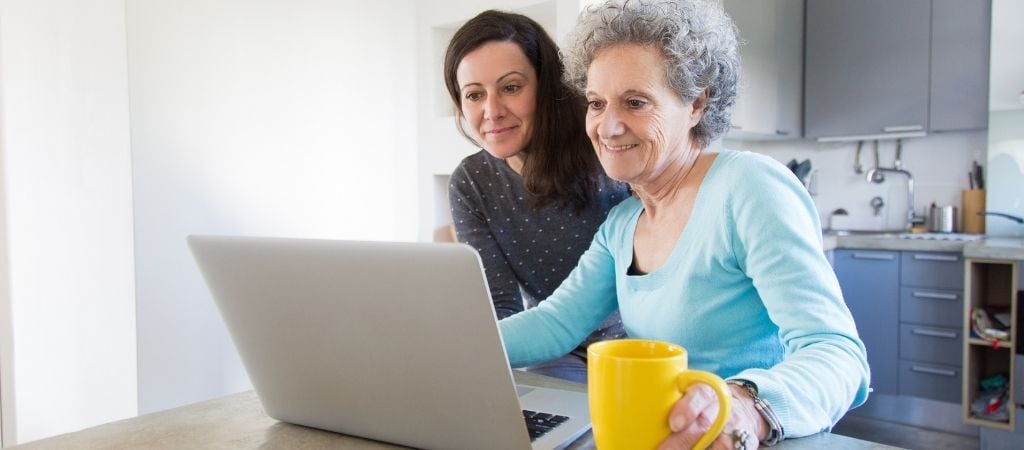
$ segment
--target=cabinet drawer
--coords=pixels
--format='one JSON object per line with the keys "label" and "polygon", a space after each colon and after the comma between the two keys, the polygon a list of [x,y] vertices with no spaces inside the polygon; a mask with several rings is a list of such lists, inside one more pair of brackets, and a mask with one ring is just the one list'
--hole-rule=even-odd
{"label": "cabinet drawer", "polygon": [[911,288],[905,287],[901,288],[899,318],[900,322],[927,325],[932,325],[959,328],[963,326],[963,291],[938,290],[921,288]]}
{"label": "cabinet drawer", "polygon": [[921,252],[903,252],[901,258],[901,286],[958,290],[962,290],[964,279],[964,265],[962,255],[955,253]]}
{"label": "cabinet drawer", "polygon": [[960,403],[962,390],[961,380],[962,376],[961,368],[934,364],[930,364],[907,361],[900,361],[900,394],[931,399],[953,403]]}
{"label": "cabinet drawer", "polygon": [[925,363],[934,363],[955,366],[961,366],[963,348],[962,333],[960,329],[936,327],[908,324],[901,324],[899,345],[900,349],[900,359]]}

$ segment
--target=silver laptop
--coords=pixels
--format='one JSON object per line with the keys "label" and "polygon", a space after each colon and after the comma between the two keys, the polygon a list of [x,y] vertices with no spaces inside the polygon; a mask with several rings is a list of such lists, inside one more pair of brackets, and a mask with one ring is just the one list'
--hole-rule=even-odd
{"label": "silver laptop", "polygon": [[[478,255],[471,247],[459,244],[363,242],[244,237],[189,236],[188,243],[267,414],[281,421],[413,447],[436,449],[552,449],[566,446],[590,428],[586,394],[575,392],[514,385]],[[533,440],[524,418],[524,409],[568,418]]]}

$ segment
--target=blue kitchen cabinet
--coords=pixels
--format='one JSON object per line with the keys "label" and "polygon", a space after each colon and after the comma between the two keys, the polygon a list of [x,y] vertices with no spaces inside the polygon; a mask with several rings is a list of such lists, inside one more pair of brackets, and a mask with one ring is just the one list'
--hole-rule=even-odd
{"label": "blue kitchen cabinet", "polygon": [[987,128],[991,1],[935,0],[816,0],[806,2],[804,70],[804,137],[850,139],[891,138],[917,133],[980,129]]}
{"label": "blue kitchen cabinet", "polygon": [[898,315],[900,291],[900,255],[898,251],[852,250],[836,249],[834,255],[834,268],[846,302],[853,316],[860,336],[866,347],[868,360],[871,370],[871,383],[874,393],[897,395],[899,391],[899,357],[898,353],[899,323]]}

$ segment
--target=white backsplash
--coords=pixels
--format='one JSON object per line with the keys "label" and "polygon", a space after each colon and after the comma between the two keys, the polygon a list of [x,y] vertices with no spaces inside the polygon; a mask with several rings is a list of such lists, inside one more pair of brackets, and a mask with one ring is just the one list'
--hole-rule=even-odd
{"label": "white backsplash", "polygon": [[[823,226],[827,226],[830,213],[838,208],[844,208],[850,214],[846,221],[852,229],[900,229],[903,225],[906,212],[906,178],[900,175],[887,174],[887,180],[880,184],[868,184],[864,174],[855,174],[854,169],[856,143],[818,143],[811,140],[762,142],[726,140],[712,145],[712,149],[750,150],[770,156],[784,164],[793,158],[799,161],[810,158],[816,178],[815,201]],[[968,188],[968,175],[973,160],[986,164],[987,132],[979,131],[940,133],[921,138],[904,139],[902,147],[903,169],[911,173],[915,181],[914,209],[917,214],[922,215],[931,204],[961,206],[961,191]],[[881,167],[892,167],[895,155],[896,141],[881,141],[879,145]],[[872,142],[864,142],[860,162],[865,172],[874,166]],[[875,218],[870,202],[874,196],[881,196],[885,203],[880,216]]]}

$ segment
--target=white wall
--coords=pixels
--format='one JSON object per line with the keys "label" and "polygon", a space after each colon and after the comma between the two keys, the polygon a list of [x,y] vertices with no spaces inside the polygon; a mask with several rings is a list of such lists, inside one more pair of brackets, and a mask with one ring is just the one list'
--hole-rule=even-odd
{"label": "white wall", "polygon": [[13,324],[9,345],[3,347],[4,385],[15,389],[4,391],[4,409],[14,406],[16,418],[4,415],[4,443],[22,442],[132,416],[136,413],[135,343],[132,250],[131,186],[125,45],[124,4],[123,0],[1,0],[0,5],[0,148],[4,160],[1,189],[6,200],[1,221],[6,221],[6,256],[9,274],[9,306]]}
{"label": "white wall", "polygon": [[[7,175],[6,166],[6,151],[0,140],[0,188],[0,447],[14,444],[14,421],[13,350],[14,349],[12,323],[10,312],[11,300],[10,296],[7,219],[6,184]],[[0,139],[4,136],[3,123],[3,116],[0,114]],[[0,95],[2,94],[2,78],[0,78]],[[0,67],[4,64],[0,58]],[[0,96],[0,102],[4,99]]]}
{"label": "white wall", "polygon": [[[1019,26],[1024,13],[1024,3],[1017,0],[993,0],[993,14],[990,67],[991,79],[987,179],[986,210],[1024,216],[1024,58],[1020,57],[1020,44],[1024,39],[1024,27]],[[991,235],[1024,237],[1024,226],[1005,219],[990,216],[986,220],[986,231]]]}
{"label": "white wall", "polygon": [[186,235],[196,233],[240,234],[358,239],[413,240],[416,236],[416,141],[415,2],[410,0],[379,2],[315,0],[221,0],[131,0],[127,12],[135,204],[139,369],[139,409],[143,414],[248,388],[249,382],[184,242]]}
{"label": "white wall", "polygon": [[[1016,110],[990,111],[989,126],[989,142],[987,174],[986,209],[1018,216],[1024,216],[1024,109]],[[998,217],[989,216],[986,220],[986,232],[991,235],[1024,237],[1024,225]]]}
{"label": "white wall", "polygon": [[[864,174],[857,174],[853,171],[856,149],[856,143],[834,143],[822,144],[808,140],[793,141],[759,142],[725,141],[717,144],[718,147],[756,151],[770,156],[784,164],[791,159],[810,159],[817,174],[817,195],[813,197],[824,227],[830,213],[838,208],[846,209],[854,222],[867,229],[897,230],[905,223],[906,203],[906,178],[899,175],[887,175],[887,180],[880,184],[868,184]],[[986,131],[970,131],[933,134],[922,138],[903,139],[902,166],[914,176],[915,184],[914,208],[918,215],[923,214],[930,204],[961,206],[961,191],[968,188],[967,174],[973,161],[985,163]],[[881,141],[880,148],[881,166],[892,167],[895,154],[895,141]],[[865,172],[875,166],[871,143],[865,143],[860,158]],[[875,196],[881,196],[886,204],[879,219],[875,220],[869,201]]]}

